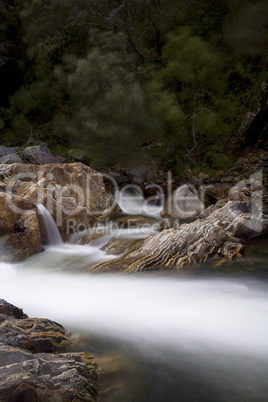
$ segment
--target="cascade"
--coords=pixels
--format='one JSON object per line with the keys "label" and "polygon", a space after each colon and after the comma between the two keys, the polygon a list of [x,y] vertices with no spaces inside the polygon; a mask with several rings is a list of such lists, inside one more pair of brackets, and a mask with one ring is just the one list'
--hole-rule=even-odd
{"label": "cascade", "polygon": [[56,245],[63,244],[63,242],[59,231],[50,213],[49,212],[42,204],[38,204],[37,207],[39,211],[42,221],[44,225],[45,231],[47,237],[48,245]]}

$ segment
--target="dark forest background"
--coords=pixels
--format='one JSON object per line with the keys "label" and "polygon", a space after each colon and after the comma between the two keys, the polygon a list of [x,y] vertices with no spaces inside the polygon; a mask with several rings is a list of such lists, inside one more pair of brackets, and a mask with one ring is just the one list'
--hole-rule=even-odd
{"label": "dark forest background", "polygon": [[246,111],[258,105],[258,93],[261,83],[267,78],[268,14],[268,2],[263,0],[59,0],[0,0],[0,128],[2,145],[20,147],[35,144],[47,144],[53,152],[65,156],[70,148],[81,149],[87,156],[92,167],[100,167],[137,160],[143,151],[146,158],[158,158],[163,166],[180,174],[188,163],[201,167],[204,171],[227,168],[233,161],[233,154],[230,145],[236,138],[241,120]]}

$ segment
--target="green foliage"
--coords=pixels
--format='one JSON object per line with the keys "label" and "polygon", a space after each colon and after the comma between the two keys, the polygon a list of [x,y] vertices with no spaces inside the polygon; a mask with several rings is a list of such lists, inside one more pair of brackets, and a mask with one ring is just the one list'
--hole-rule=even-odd
{"label": "green foliage", "polygon": [[209,150],[205,156],[205,162],[206,162],[209,169],[214,168],[215,170],[219,169],[220,170],[224,170],[232,167],[232,166],[234,162],[234,157],[232,154],[219,152],[213,150]]}
{"label": "green foliage", "polygon": [[267,24],[268,14],[268,4],[266,0],[259,0],[255,1],[251,0],[245,0],[242,2],[238,0],[229,0],[229,12],[226,17],[225,22],[225,28],[224,32],[225,38],[231,45],[235,47],[236,51],[242,54],[254,56],[263,53],[267,55],[268,37],[268,28]]}
{"label": "green foliage", "polygon": [[[55,74],[58,80],[67,100],[60,113],[55,116],[54,123],[54,129],[58,136],[67,135],[72,146],[82,146],[90,152],[93,165],[102,163],[101,158],[105,157],[103,161],[114,161],[121,155],[129,158],[128,152],[147,138],[151,128],[151,124],[148,118],[146,96],[141,84],[134,71],[129,68],[131,64],[127,55],[120,50],[120,45],[124,38],[118,33],[118,37],[110,34],[103,34],[100,39],[101,46],[91,49],[85,58],[77,58],[72,55],[66,55],[63,65],[56,67]],[[112,40],[113,51],[106,51],[107,47]]]}
{"label": "green foliage", "polygon": [[[66,156],[68,147],[81,148],[89,157],[94,167],[138,158],[142,144],[162,143],[159,153],[164,166],[173,169],[178,175],[183,175],[187,165],[210,172],[230,166],[234,160],[228,148],[229,140],[235,137],[243,115],[250,106],[258,104],[258,89],[263,80],[267,79],[267,62],[265,50],[267,46],[267,0],[226,1],[196,0],[111,0],[16,0],[0,1],[0,123],[1,141],[8,145],[24,145],[36,143],[46,143],[56,151]],[[148,158],[154,159],[155,155],[148,154]]]}
{"label": "green foliage", "polygon": [[240,104],[228,90],[228,75],[224,68],[224,59],[222,54],[201,37],[197,36],[190,27],[184,27],[167,34],[166,43],[163,49],[163,67],[155,74],[150,88],[155,94],[155,107],[161,119],[164,137],[172,137],[177,147],[184,148],[184,161],[191,157],[191,148],[203,156],[207,154],[206,158],[212,162],[214,167],[220,168],[230,157],[223,158],[216,154],[212,157],[214,151],[210,149],[212,143],[219,146],[226,145],[232,133]]}

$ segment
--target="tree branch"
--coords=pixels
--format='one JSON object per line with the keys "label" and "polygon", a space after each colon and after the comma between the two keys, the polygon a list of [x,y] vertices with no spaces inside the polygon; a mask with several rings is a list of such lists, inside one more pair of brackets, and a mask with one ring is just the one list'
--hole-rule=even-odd
{"label": "tree branch", "polygon": [[203,85],[200,85],[194,97],[194,103],[192,119],[192,136],[194,145],[189,151],[187,155],[187,159],[188,161],[192,153],[196,150],[197,146],[196,139],[196,129],[195,124],[196,118],[197,102],[197,98],[202,86]]}
{"label": "tree branch", "polygon": [[202,15],[201,14],[200,20],[204,19],[203,18],[209,10],[216,2],[218,0],[213,0],[210,5],[206,8]]}

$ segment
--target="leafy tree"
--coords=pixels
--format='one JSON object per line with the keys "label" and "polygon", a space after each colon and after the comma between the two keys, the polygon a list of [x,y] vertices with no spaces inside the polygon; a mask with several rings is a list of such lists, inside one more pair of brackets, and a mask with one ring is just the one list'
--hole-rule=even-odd
{"label": "leafy tree", "polygon": [[267,24],[268,16],[268,4],[266,0],[245,0],[242,2],[238,0],[229,1],[229,12],[226,16],[224,30],[225,39],[233,46],[238,53],[253,56],[262,54],[265,57],[267,57],[268,38],[268,28]]}
{"label": "leafy tree", "polygon": [[[164,66],[157,73],[153,84],[156,88],[156,101],[157,107],[163,108],[163,115],[168,118],[169,124],[164,131],[164,136],[174,138],[177,147],[184,147],[184,161],[189,160],[194,151],[204,155],[207,147],[212,143],[226,144],[231,135],[233,127],[232,123],[234,116],[237,112],[238,103],[228,93],[228,76],[224,69],[224,63],[222,55],[217,51],[206,41],[193,33],[192,29],[188,27],[183,27],[167,35],[166,44],[163,49],[163,60]],[[168,107],[172,112],[165,110],[168,103],[173,105]],[[169,98],[168,102],[163,100]]]}
{"label": "leafy tree", "polygon": [[90,151],[92,164],[110,161],[115,162],[120,155],[129,160],[131,150],[147,137],[152,127],[148,116],[146,95],[139,79],[131,67],[131,57],[123,51],[126,38],[121,34],[106,33],[108,34],[97,34],[98,47],[92,48],[84,58],[77,58],[73,55],[65,55],[63,65],[55,68],[55,73],[65,94],[66,101],[60,113],[56,115],[54,122],[55,131],[59,136],[68,135],[70,142],[73,146],[82,146]]}
{"label": "leafy tree", "polygon": [[261,83],[267,76],[267,26],[266,22],[267,0],[257,0],[129,0],[0,0],[0,128],[2,141],[11,145],[22,145],[30,141],[46,141],[50,147],[56,144],[68,147],[82,146],[90,152],[92,164],[111,163],[118,159],[129,159],[133,154],[136,159],[139,148],[143,142],[156,141],[164,145],[162,161],[179,172],[183,170],[185,164],[198,164],[203,162],[215,168],[225,167],[230,158],[228,147],[229,139],[235,136],[241,117],[248,107],[258,102],[257,91]]}
{"label": "leafy tree", "polygon": [[10,0],[4,1],[0,0],[0,85],[1,89],[0,96],[0,107],[8,107],[9,104],[8,99],[8,95],[17,89],[20,84],[20,71],[23,59],[21,45],[21,40],[20,36],[21,32],[21,26],[19,18],[19,12],[20,10],[18,1]]}

